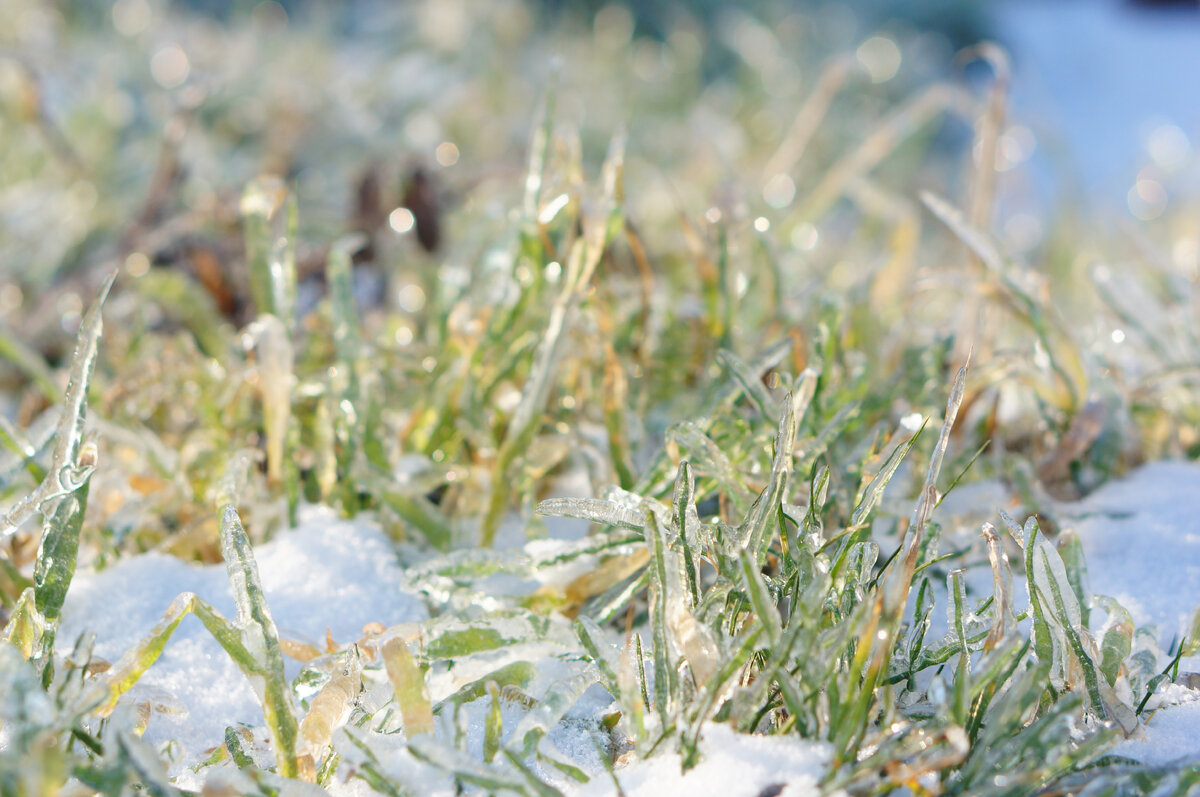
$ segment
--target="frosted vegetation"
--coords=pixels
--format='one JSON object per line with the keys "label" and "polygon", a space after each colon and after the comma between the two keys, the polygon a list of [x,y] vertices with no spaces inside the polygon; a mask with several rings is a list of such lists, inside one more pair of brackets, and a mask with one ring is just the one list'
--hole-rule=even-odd
{"label": "frosted vegetation", "polygon": [[[326,38],[322,19],[290,20],[271,2],[229,28],[137,0],[119,0],[109,13],[10,2],[15,58],[4,51],[4,86],[49,87],[0,128],[0,163],[12,177],[0,191],[0,535],[0,793],[456,794],[884,794],[1185,794],[1199,787],[1195,705],[1200,629],[1196,512],[1179,498],[1200,484],[1193,465],[1141,463],[1199,454],[1196,209],[1181,202],[1151,224],[1084,235],[1066,211],[1033,247],[1010,236],[1021,184],[1004,160],[1006,55],[987,45],[954,57],[907,28],[831,42],[823,15],[730,11],[713,30],[684,15],[659,38],[637,35],[619,7],[547,28],[515,1],[470,7],[447,1],[379,8],[352,37]],[[967,81],[951,67],[970,61],[990,79]]]}

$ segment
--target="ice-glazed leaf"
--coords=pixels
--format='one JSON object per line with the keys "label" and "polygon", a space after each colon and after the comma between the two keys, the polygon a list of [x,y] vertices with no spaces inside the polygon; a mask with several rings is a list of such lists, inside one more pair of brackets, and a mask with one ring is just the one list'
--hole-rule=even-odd
{"label": "ice-glazed leaf", "polygon": [[425,647],[425,655],[429,660],[454,659],[485,651],[494,650],[519,641],[520,637],[506,638],[496,627],[468,625],[462,628],[445,631]]}
{"label": "ice-glazed leaf", "polygon": [[434,708],[434,713],[440,713],[445,707],[465,704],[484,696],[487,691],[487,683],[494,682],[502,689],[509,686],[521,689],[526,688],[536,675],[537,669],[534,664],[527,661],[517,661],[497,669],[459,688],[455,693],[440,701]]}
{"label": "ice-glazed leaf", "polygon": [[677,532],[677,539],[681,552],[689,599],[687,608],[691,609],[700,603],[700,586],[699,563],[700,547],[699,530],[700,524],[695,499],[695,480],[688,462],[684,460],[680,464],[672,500],[673,516],[672,522]]}
{"label": "ice-glazed leaf", "polygon": [[574,311],[582,300],[603,251],[602,246],[586,246],[583,240],[576,240],[568,256],[562,291],[552,305],[546,328],[537,348],[529,374],[497,455],[492,474],[492,490],[483,524],[483,545],[490,547],[509,498],[507,472],[517,456],[527,448],[537,430],[537,420],[545,409],[565,347]]}
{"label": "ice-glazed leaf", "polygon": [[587,689],[597,681],[595,670],[589,667],[580,673],[554,682],[532,710],[521,719],[514,730],[507,746],[512,751],[520,754],[520,758],[527,758],[534,753],[540,740],[548,734]]}
{"label": "ice-glazed leaf", "polygon": [[1091,708],[1102,719],[1109,719],[1101,692],[1097,668],[1081,637],[1082,623],[1082,610],[1072,588],[1065,565],[1054,546],[1031,533],[1026,540],[1026,555],[1033,558],[1032,577],[1029,587],[1032,604],[1036,598],[1041,604],[1051,642],[1053,667],[1051,671],[1051,683],[1060,690],[1069,686],[1068,679],[1073,671],[1081,671]]}
{"label": "ice-glazed leaf", "polygon": [[277,317],[263,314],[250,328],[249,336],[253,343],[258,362],[258,386],[262,401],[267,453],[268,479],[273,484],[282,484],[285,465],[285,448],[291,411],[294,354],[288,331]]}
{"label": "ice-glazed leaf", "polygon": [[664,728],[669,727],[669,720],[677,690],[677,673],[670,660],[671,654],[669,645],[668,614],[669,591],[671,587],[667,563],[667,542],[653,513],[647,510],[644,514],[644,534],[651,553],[650,568],[650,614],[654,651],[655,695],[654,704]]}
{"label": "ice-glazed leaf", "polygon": [[749,513],[738,530],[738,536],[742,546],[761,561],[771,540],[769,533],[771,521],[779,516],[788,478],[793,466],[792,450],[795,444],[797,425],[793,396],[789,393],[784,399],[774,443],[774,452],[769,483],[752,506]]}
{"label": "ice-glazed leaf", "polygon": [[949,442],[951,432],[963,401],[968,364],[963,365],[958,371],[947,403],[945,415],[937,443],[934,448],[919,498],[913,512],[905,538],[905,546],[900,565],[888,583],[885,598],[888,613],[897,616],[905,604],[930,517],[938,501],[937,481]]}
{"label": "ice-glazed leaf", "polygon": [[62,609],[76,566],[80,536],[89,489],[89,482],[85,481],[75,492],[51,500],[54,509],[45,516],[42,537],[34,570],[34,591],[36,608],[43,622],[39,643],[39,659],[51,656]]}
{"label": "ice-glazed leaf", "polygon": [[606,639],[602,630],[590,618],[582,617],[576,620],[576,633],[588,656],[597,668],[601,682],[613,697],[621,699],[623,695],[619,675],[621,667],[619,651]]}
{"label": "ice-glazed leaf", "polygon": [[916,441],[917,435],[896,445],[888,456],[880,470],[876,473],[864,492],[862,497],[852,514],[851,525],[856,526],[865,522],[881,498],[885,489]]}
{"label": "ice-glazed leaf", "polygon": [[639,531],[643,529],[642,513],[637,509],[608,500],[591,498],[557,498],[545,500],[539,503],[536,510],[541,515],[576,518],[598,523]]}
{"label": "ice-glazed leaf", "polygon": [[275,315],[289,327],[294,323],[296,287],[295,244],[296,205],[283,181],[274,176],[263,176],[248,183],[241,198],[240,209],[243,218],[246,256],[251,296],[259,313]]}
{"label": "ice-glazed leaf", "polygon": [[427,662],[456,659],[491,650],[548,639],[552,626],[547,618],[522,609],[513,609],[493,612],[479,619],[465,620],[447,614],[425,624],[423,657]]}
{"label": "ice-glazed leaf", "polygon": [[966,621],[966,589],[963,570],[953,570],[949,576],[950,598],[947,608],[949,625],[958,644],[959,653],[957,666],[954,674],[952,707],[955,722],[962,726],[967,720],[968,700],[971,684],[970,657],[970,646],[967,634]]}
{"label": "ice-glazed leaf", "polygon": [[1080,537],[1071,529],[1066,529],[1058,536],[1057,549],[1063,561],[1070,586],[1081,614],[1081,626],[1085,628],[1089,626],[1089,592],[1086,562]]}
{"label": "ice-glazed leaf", "polygon": [[81,461],[87,410],[87,395],[98,352],[98,344],[103,328],[101,309],[116,276],[115,272],[104,281],[97,297],[81,321],[71,364],[67,387],[63,397],[61,416],[55,432],[55,442],[46,477],[33,492],[8,509],[0,520],[0,537],[8,537],[34,510],[53,515],[54,506],[44,506],[55,499],[73,493],[85,483],[95,464],[91,461]]}
{"label": "ice-glazed leaf", "polygon": [[739,551],[739,567],[742,583],[756,619],[764,626],[769,639],[773,644],[777,643],[782,632],[781,618],[768,589],[762,578],[758,561],[749,551]]}
{"label": "ice-glazed leaf", "polygon": [[269,735],[275,752],[280,774],[291,777],[296,775],[296,745],[298,726],[292,693],[285,676],[283,656],[279,643],[277,629],[269,611],[249,540],[235,508],[228,504],[223,508],[220,526],[223,555],[238,611],[238,627],[241,631],[245,647],[255,659],[261,682],[252,677],[251,682],[263,706]]}
{"label": "ice-glazed leaf", "polygon": [[34,588],[30,586],[23,590],[14,607],[3,632],[3,638],[19,651],[25,659],[29,659],[33,654],[35,647],[42,635],[44,624],[35,606]]}
{"label": "ice-glazed leaf", "polygon": [[159,656],[175,629],[185,616],[193,611],[195,603],[200,600],[192,593],[182,593],[174,599],[160,620],[149,633],[132,648],[126,651],[118,662],[94,683],[100,702],[99,716],[104,716],[111,712],[121,695],[128,691]]}
{"label": "ice-glazed leaf", "polygon": [[1015,627],[1013,603],[1013,577],[1007,554],[1002,549],[999,537],[994,526],[990,523],[984,523],[982,529],[993,579],[993,618],[985,646],[989,650],[995,648]]}
{"label": "ice-glazed leaf", "polygon": [[1100,669],[1110,685],[1115,685],[1127,658],[1131,653],[1135,628],[1131,615],[1119,602],[1109,596],[1095,595],[1092,599],[1093,605],[1102,609],[1108,617],[1101,643],[1101,658]]}
{"label": "ice-glazed leaf", "polygon": [[1200,608],[1196,608],[1193,612],[1190,623],[1188,636],[1180,646],[1184,656],[1192,656],[1200,651]]}
{"label": "ice-glazed leaf", "polygon": [[501,697],[499,689],[494,682],[488,682],[486,686],[490,701],[484,727],[483,761],[491,764],[500,748],[503,729],[503,721],[501,709]]}
{"label": "ice-glazed leaf", "polygon": [[356,700],[362,689],[362,671],[360,657],[353,650],[335,670],[331,678],[311,700],[308,712],[300,723],[298,751],[301,757],[301,770],[310,782],[315,780],[316,766],[331,741],[334,731],[345,723]]}
{"label": "ice-glazed leaf", "polygon": [[224,747],[235,766],[240,769],[254,768],[254,758],[246,751],[243,742],[250,743],[253,739],[252,735],[249,730],[243,726],[230,726],[225,729],[224,740]]}

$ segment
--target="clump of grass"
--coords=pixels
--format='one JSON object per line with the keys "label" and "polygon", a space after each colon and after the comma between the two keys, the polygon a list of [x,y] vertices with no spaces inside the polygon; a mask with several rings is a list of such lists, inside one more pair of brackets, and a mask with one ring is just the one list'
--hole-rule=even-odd
{"label": "clump of grass", "polygon": [[[381,199],[361,180],[353,219],[303,182],[222,171],[237,208],[203,185],[161,180],[127,231],[99,205],[86,224],[106,246],[79,241],[78,263],[124,263],[102,348],[100,308],[113,282],[107,271],[80,326],[64,390],[39,338],[0,329],[0,355],[13,364],[21,418],[0,417],[0,493],[6,502],[0,593],[7,617],[0,666],[7,745],[0,753],[0,792],[35,795],[71,786],[177,794],[158,753],[139,738],[149,716],[125,696],[157,658],[186,614],[195,614],[253,685],[269,736],[268,767],[239,726],[194,771],[230,777],[236,791],[264,794],[356,776],[381,794],[422,794],[431,767],[451,786],[550,796],[589,778],[553,741],[569,725],[597,744],[603,770],[623,751],[645,760],[673,751],[694,768],[709,724],[819,742],[830,755],[823,787],[857,794],[1187,790],[1190,770],[1144,767],[1106,755],[1197,641],[1163,651],[1115,600],[1089,594],[1078,539],[1054,529],[1045,494],[1078,492],[1141,458],[1194,449],[1195,398],[1186,393],[1195,344],[1178,318],[1186,297],[1164,289],[1162,322],[1127,308],[1110,289],[1072,307],[989,234],[995,170],[928,152],[928,137],[944,114],[976,121],[979,150],[992,152],[1003,108],[1004,58],[984,47],[998,80],[982,100],[955,81],[893,88],[894,98],[851,90],[860,68],[849,55],[806,65],[820,75],[789,131],[762,142],[754,126],[780,112],[750,57],[701,98],[684,70],[649,88],[629,75],[628,133],[571,124],[568,68],[533,121],[515,80],[445,112],[460,152],[496,152],[494,121],[531,137],[522,178],[482,179],[442,221],[455,244],[431,255],[369,218]],[[373,629],[356,642],[320,651],[278,638],[251,547],[289,525],[304,500],[371,515],[388,530],[434,617],[420,626]],[[150,548],[225,564],[239,612],[233,620],[185,593],[115,666],[93,659],[89,636],[61,646],[56,629],[81,547],[103,563]],[[161,175],[197,152],[239,150],[221,137],[246,121],[231,107],[314,65],[296,64],[294,52],[332,53],[337,46],[315,39],[307,50],[277,31],[189,132],[196,146],[180,148],[175,125],[164,135]],[[982,525],[983,544],[965,544],[937,507],[961,480],[1006,478],[1031,515],[1020,524],[1005,515]],[[364,166],[340,129],[289,144],[287,123],[270,117],[261,155],[323,164],[344,179]],[[435,72],[476,85],[495,61],[527,46],[499,17],[470,30],[482,45],[434,59]],[[662,94],[685,97],[752,143],[731,163],[714,168],[713,143],[684,134]],[[913,174],[947,167],[973,170],[973,193],[963,207],[930,192],[921,201],[954,236],[923,227],[918,204],[904,197]],[[1142,341],[1124,383],[1078,318],[1117,319]],[[633,43],[615,54],[591,36],[575,38],[578,70],[630,68]],[[969,372],[960,298],[978,284],[988,327]],[[98,146],[92,176],[130,217],[137,203],[106,176],[137,158]],[[506,525],[536,538],[555,515],[592,521],[592,533],[576,542],[505,539]],[[24,289],[79,294],[60,253]],[[601,713],[581,719],[569,713],[594,684],[613,697]],[[342,87],[313,81],[338,118],[358,118]],[[992,594],[969,593],[961,565],[988,566]],[[493,588],[497,574],[537,580],[541,587],[516,595]],[[564,475],[583,475],[593,497],[554,497]],[[372,267],[392,282],[382,302],[360,296]],[[432,46],[396,23],[390,44],[424,54]],[[686,36],[635,45],[686,57]],[[666,202],[646,157],[680,180]],[[472,674],[443,695],[432,686],[455,670]],[[933,612],[947,612],[949,633],[930,640]],[[1161,262],[1150,279],[1173,287],[1180,275]],[[1016,611],[1014,557],[1030,608]],[[286,680],[284,656],[305,660],[298,679]],[[1002,420],[996,407],[1017,390],[1015,414]],[[722,90],[742,97],[736,112],[719,104]],[[64,178],[44,163],[36,175],[51,185]],[[268,94],[282,116],[296,100]],[[323,297],[304,306],[305,280]],[[364,51],[381,75],[391,61]],[[375,147],[400,149],[385,130]],[[40,535],[21,525],[40,512]]]}

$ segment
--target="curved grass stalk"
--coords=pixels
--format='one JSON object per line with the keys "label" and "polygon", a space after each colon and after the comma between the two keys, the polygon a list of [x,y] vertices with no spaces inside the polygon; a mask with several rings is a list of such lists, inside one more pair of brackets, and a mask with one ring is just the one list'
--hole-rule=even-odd
{"label": "curved grass stalk", "polygon": [[55,434],[55,443],[45,478],[34,491],[8,509],[0,519],[0,537],[10,536],[35,511],[45,511],[53,499],[65,497],[80,488],[90,475],[93,463],[79,462],[86,422],[87,395],[98,352],[98,343],[103,327],[101,309],[116,276],[114,271],[102,285],[97,298],[82,319],[71,364],[69,380],[63,399],[62,413]]}

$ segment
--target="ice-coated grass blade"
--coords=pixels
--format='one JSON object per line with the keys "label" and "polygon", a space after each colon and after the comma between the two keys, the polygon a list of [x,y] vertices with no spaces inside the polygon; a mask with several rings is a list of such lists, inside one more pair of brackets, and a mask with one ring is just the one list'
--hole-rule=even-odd
{"label": "ice-coated grass blade", "polygon": [[244,226],[245,248],[251,295],[259,314],[270,314],[280,319],[289,330],[294,321],[296,288],[295,244],[296,205],[283,181],[276,177],[264,176],[252,181],[247,185],[241,197],[240,208]]}
{"label": "ice-coated grass blade", "polygon": [[287,450],[288,430],[291,417],[291,397],[294,378],[294,352],[288,331],[280,320],[272,315],[263,315],[250,327],[250,337],[253,341],[258,360],[259,391],[261,395],[267,454],[268,480],[273,485],[283,484]]}
{"label": "ice-coated grass blade", "polygon": [[298,733],[299,769],[303,779],[312,782],[316,780],[317,765],[321,760],[326,749],[330,745],[334,731],[346,722],[349,711],[362,689],[362,673],[361,662],[356,652],[352,651],[338,667],[331,678],[311,700],[309,710],[300,723]]}
{"label": "ice-coated grass blade", "polygon": [[771,541],[770,533],[771,521],[779,519],[788,478],[793,468],[793,448],[796,440],[797,420],[793,396],[790,392],[784,398],[774,442],[774,449],[769,483],[752,506],[746,519],[737,531],[743,547],[753,555],[757,561],[761,562]]}
{"label": "ice-coated grass blade", "polygon": [[237,625],[241,633],[245,649],[251,653],[257,675],[262,681],[252,677],[251,682],[263,706],[268,732],[280,774],[286,777],[295,777],[297,773],[296,749],[298,729],[297,714],[291,689],[285,677],[283,657],[275,625],[268,608],[249,540],[234,507],[228,504],[221,511],[221,531],[222,551],[238,611]]}
{"label": "ice-coated grass blade", "polygon": [[1134,627],[1132,618],[1128,611],[1116,600],[1107,596],[1097,595],[1092,597],[1093,605],[1100,607],[1108,616],[1107,628],[1101,642],[1101,661],[1099,665],[1101,671],[1110,685],[1115,685],[1121,669],[1132,650]]}
{"label": "ice-coated grass blade", "polygon": [[883,465],[873,477],[851,515],[851,526],[858,526],[866,521],[882,497],[884,491],[925,427],[923,423],[921,429],[909,439],[896,445],[885,461]]}
{"label": "ice-coated grass blade", "polygon": [[81,321],[71,365],[60,418],[55,434],[55,442],[45,478],[33,492],[8,509],[0,521],[0,537],[8,537],[34,510],[52,515],[53,507],[43,507],[47,502],[74,492],[83,485],[91,472],[94,462],[80,462],[80,453],[83,445],[87,411],[87,395],[98,352],[98,344],[103,328],[101,309],[116,276],[115,271],[103,283],[96,299]]}
{"label": "ice-coated grass blade", "polygon": [[670,585],[666,562],[667,550],[665,537],[653,513],[646,510],[644,531],[647,544],[651,551],[650,570],[650,608],[654,657],[655,691],[654,706],[658,713],[663,728],[668,728],[678,686],[678,674],[671,662],[668,622],[668,592]]}
{"label": "ice-coated grass blade", "polygon": [[695,481],[689,462],[685,460],[680,463],[672,502],[673,512],[673,523],[678,533],[677,541],[680,547],[689,600],[688,609],[693,608],[699,604],[701,587],[699,569],[699,519],[695,501]]}
{"label": "ice-coated grass blade", "polygon": [[[1033,589],[1037,591],[1044,602],[1047,597],[1045,593],[1049,591],[1058,627],[1053,630],[1064,636],[1069,648],[1083,674],[1084,682],[1091,707],[1101,720],[1109,719],[1100,693],[1099,680],[1095,664],[1084,648],[1079,633],[1081,625],[1081,608],[1075,600],[1061,560],[1054,562],[1051,557],[1058,557],[1051,545],[1041,541],[1034,554],[1039,559],[1035,560]],[[1060,655],[1064,658],[1068,655],[1065,649]]]}
{"label": "ice-coated grass blade", "polygon": [[62,609],[76,566],[80,536],[90,484],[86,481],[73,493],[54,499],[54,510],[45,517],[41,542],[34,570],[34,587],[35,605],[42,622],[37,658],[47,660],[51,656]]}
{"label": "ice-coated grass blade", "polygon": [[1188,636],[1181,644],[1180,648],[1184,656],[1192,656],[1200,651],[1200,608],[1196,608],[1193,612],[1190,623]]}
{"label": "ice-coated grass blade", "polygon": [[618,673],[620,669],[618,654],[604,637],[603,632],[590,618],[582,617],[575,622],[576,633],[588,656],[596,666],[600,676],[600,681],[613,697],[620,699],[623,694]]}
{"label": "ice-coated grass blade", "polygon": [[637,510],[610,500],[587,498],[559,498],[545,500],[539,503],[535,511],[541,515],[575,518],[611,526],[615,526],[636,531],[643,531],[643,514]]}
{"label": "ice-coated grass blade", "polygon": [[536,667],[528,661],[517,661],[499,668],[465,685],[448,697],[438,702],[433,708],[434,714],[440,715],[448,708],[453,708],[480,698],[486,695],[488,682],[493,682],[502,689],[506,687],[526,688],[536,675]]}
{"label": "ice-coated grass blade", "polygon": [[1007,555],[1003,552],[998,535],[992,523],[983,523],[981,534],[984,538],[993,579],[993,618],[984,649],[996,648],[1015,626],[1013,606],[1013,578]]}
{"label": "ice-coated grass blade", "polygon": [[739,551],[740,575],[754,615],[764,627],[771,644],[777,644],[782,634],[781,619],[759,570],[760,566],[757,560],[747,550]]}
{"label": "ice-coated grass blade", "polygon": [[103,326],[101,308],[115,278],[115,272],[105,281],[97,298],[81,322],[50,463],[46,476],[35,490],[6,513],[0,532],[5,536],[14,531],[29,514],[35,510],[42,513],[44,521],[33,577],[33,608],[38,620],[32,625],[26,625],[24,630],[35,629],[38,637],[32,649],[37,658],[48,661],[52,654],[62,607],[75,571],[82,525],[88,497],[90,476],[95,466],[96,452],[93,445],[84,443],[87,408],[87,394],[98,351],[98,344]]}
{"label": "ice-coated grass blade", "polygon": [[91,689],[100,716],[105,716],[116,706],[117,700],[135,684],[158,657],[183,618],[193,613],[247,677],[263,707],[279,773],[286,777],[296,777],[298,773],[296,750],[298,727],[291,691],[284,678],[281,658],[278,672],[269,672],[264,666],[264,647],[254,639],[260,635],[246,630],[223,616],[210,605],[191,593],[182,593],[173,602],[152,630],[94,683]]}
{"label": "ice-coated grass blade", "polygon": [[415,662],[404,640],[394,636],[383,647],[381,652],[387,674],[401,711],[406,735],[410,740],[417,735],[433,733],[433,713],[423,673]]}
{"label": "ice-coated grass blade", "polygon": [[492,763],[500,749],[503,726],[503,720],[501,710],[501,698],[499,689],[494,682],[488,682],[486,686],[490,703],[484,724],[483,760],[486,765]]}

